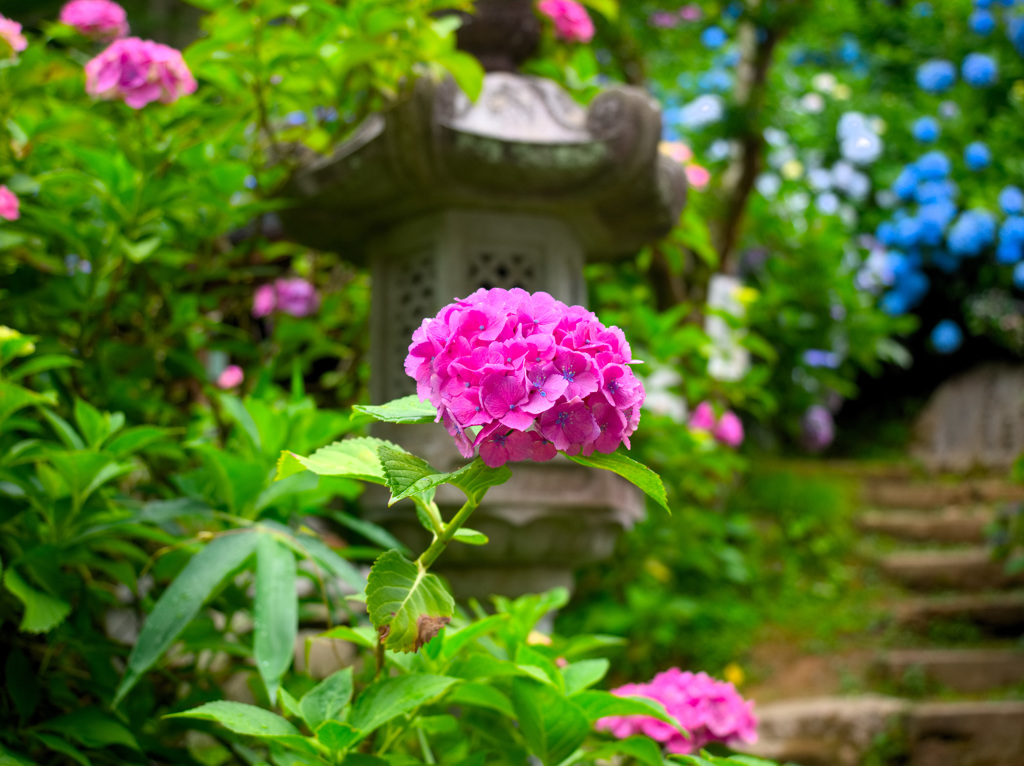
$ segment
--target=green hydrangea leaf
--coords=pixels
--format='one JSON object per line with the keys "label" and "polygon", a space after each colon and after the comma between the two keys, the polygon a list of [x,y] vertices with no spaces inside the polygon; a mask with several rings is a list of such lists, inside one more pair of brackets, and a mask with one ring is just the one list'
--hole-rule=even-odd
{"label": "green hydrangea leaf", "polygon": [[382,405],[354,405],[353,409],[368,415],[382,422],[406,424],[418,424],[435,422],[437,415],[437,410],[431,405],[422,401],[415,395],[410,395],[392,401]]}
{"label": "green hydrangea leaf", "polygon": [[423,570],[396,551],[391,549],[380,556],[371,568],[366,587],[367,611],[381,641],[387,649],[398,652],[414,652],[427,643],[449,622],[454,610],[453,598],[438,577]]}
{"label": "green hydrangea leaf", "polygon": [[612,471],[632,483],[640,489],[669,513],[671,513],[665,488],[660,476],[649,468],[638,462],[620,453],[604,454],[596,452],[589,457],[579,456],[568,456],[570,460],[582,465]]}

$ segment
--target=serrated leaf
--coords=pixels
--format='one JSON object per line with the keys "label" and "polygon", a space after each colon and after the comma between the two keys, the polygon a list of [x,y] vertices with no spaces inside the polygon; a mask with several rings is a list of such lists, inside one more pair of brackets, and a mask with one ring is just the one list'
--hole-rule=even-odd
{"label": "serrated leaf", "polygon": [[15,569],[8,567],[4,573],[3,580],[6,589],[24,605],[25,609],[19,629],[31,633],[46,633],[64,621],[71,609],[68,603],[47,593],[37,590],[24,581]]}
{"label": "serrated leaf", "polygon": [[515,719],[515,712],[509,697],[491,684],[471,682],[461,684],[449,694],[445,701],[451,704],[476,706],[494,710],[512,719]]}
{"label": "serrated leaf", "polygon": [[518,720],[520,730],[532,753],[538,757],[545,766],[555,766],[572,754],[586,739],[590,731],[590,723],[581,709],[552,686],[523,678],[514,678],[511,685],[512,691],[511,701]]}
{"label": "serrated leaf", "polygon": [[456,541],[472,545],[484,545],[489,542],[489,538],[481,532],[471,529],[463,527],[456,531],[453,538]]}
{"label": "serrated leaf", "polygon": [[367,611],[386,648],[398,652],[414,652],[433,638],[442,627],[449,622],[454,610],[454,599],[437,576],[424,571],[396,551],[392,550],[380,555],[371,569],[366,585]]}
{"label": "serrated leaf", "polygon": [[429,490],[446,482],[452,474],[439,472],[424,460],[403,450],[383,445],[378,448],[378,458],[388,487],[392,495],[389,501],[389,506],[408,496]]}
{"label": "serrated leaf", "polygon": [[394,718],[407,713],[435,699],[445,692],[457,679],[443,676],[418,673],[416,674],[379,679],[362,691],[353,706],[349,719],[350,725],[364,732],[373,731]]}
{"label": "serrated leaf", "polygon": [[116,436],[104,449],[119,458],[128,456],[150,445],[163,439],[169,435],[169,429],[152,426],[139,426],[128,429]]}
{"label": "serrated leaf", "polygon": [[257,566],[254,611],[253,645],[256,664],[272,704],[276,703],[278,687],[284,674],[291,665],[298,626],[298,607],[295,582],[296,578],[296,562],[293,552],[270,534],[260,534],[257,549]]}
{"label": "serrated leaf", "polygon": [[117,705],[132,688],[144,672],[155,663],[198,613],[204,603],[221,581],[254,553],[260,536],[258,532],[248,531],[236,534],[224,535],[213,540],[194,556],[160,598],[143,626],[139,637],[129,657],[125,673],[115,695],[113,705]]}
{"label": "serrated leaf", "polygon": [[437,410],[431,405],[422,401],[415,395],[411,395],[394,400],[383,405],[356,405],[352,408],[383,422],[405,424],[418,424],[435,422],[437,415]]}
{"label": "serrated leaf", "polygon": [[365,736],[363,732],[346,723],[330,720],[321,724],[315,731],[317,740],[324,746],[334,752],[345,751]]}
{"label": "serrated leaf", "polygon": [[467,466],[451,474],[448,482],[459,489],[473,502],[479,504],[483,497],[490,488],[507,482],[512,476],[512,470],[506,466],[498,468],[492,468],[485,465],[481,459],[477,458]]}
{"label": "serrated leaf", "polygon": [[[385,485],[386,481],[378,456],[378,449],[383,446],[401,452],[400,447],[384,440],[371,437],[357,437],[336,442],[318,450],[308,457],[304,457],[290,453],[294,459],[306,468],[320,475],[339,476]],[[290,461],[283,459],[279,462],[279,471],[283,464],[284,468],[292,473]],[[278,478],[282,478],[280,471]]]}
{"label": "serrated leaf", "polygon": [[285,719],[271,712],[252,705],[230,701],[214,701],[184,712],[163,716],[167,718],[187,718],[213,721],[238,734],[266,738],[291,737],[301,737],[299,730]]}
{"label": "serrated leaf", "polygon": [[352,668],[350,667],[333,673],[304,695],[299,703],[303,718],[312,730],[316,730],[324,722],[336,719],[343,719],[350,702],[353,690],[353,679]]}
{"label": "serrated leaf", "polygon": [[648,766],[662,766],[665,762],[662,756],[661,748],[653,739],[643,736],[635,736],[607,744],[591,752],[592,757],[608,760],[612,755],[627,755],[641,764]]}
{"label": "serrated leaf", "polygon": [[634,484],[669,513],[671,513],[665,488],[660,476],[649,468],[638,462],[620,453],[604,454],[596,452],[589,457],[579,456],[567,456],[571,460],[582,465],[611,471]]}
{"label": "serrated leaf", "polygon": [[50,403],[50,399],[40,394],[20,386],[0,381],[0,426],[14,412],[27,406]]}

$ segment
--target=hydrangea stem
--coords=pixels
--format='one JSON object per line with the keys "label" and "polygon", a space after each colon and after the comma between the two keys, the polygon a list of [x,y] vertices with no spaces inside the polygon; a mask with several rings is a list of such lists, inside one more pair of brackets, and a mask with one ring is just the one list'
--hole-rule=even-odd
{"label": "hydrangea stem", "polygon": [[421,571],[427,570],[445,549],[456,533],[479,505],[480,499],[474,500],[467,500],[449,523],[445,525],[441,534],[437,536],[428,548],[421,555],[417,560],[417,565]]}

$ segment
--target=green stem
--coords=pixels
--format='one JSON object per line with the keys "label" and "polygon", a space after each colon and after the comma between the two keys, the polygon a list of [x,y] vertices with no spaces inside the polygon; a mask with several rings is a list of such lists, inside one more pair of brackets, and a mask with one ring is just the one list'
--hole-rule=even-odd
{"label": "green stem", "polygon": [[441,534],[437,536],[428,548],[417,560],[417,565],[421,571],[426,571],[445,549],[456,533],[478,506],[480,502],[467,499],[466,503],[462,506],[458,512],[446,526]]}

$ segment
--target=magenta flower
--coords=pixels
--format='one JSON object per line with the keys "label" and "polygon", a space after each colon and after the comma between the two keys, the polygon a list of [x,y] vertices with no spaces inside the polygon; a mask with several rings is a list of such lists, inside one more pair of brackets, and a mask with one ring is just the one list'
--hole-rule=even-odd
{"label": "magenta flower", "polygon": [[753,743],[757,741],[757,720],[753,713],[753,703],[742,698],[732,684],[714,679],[703,673],[694,674],[673,668],[655,676],[649,684],[628,684],[611,691],[615,695],[645,697],[660,702],[669,714],[691,735],[688,739],[675,728],[650,716],[607,717],[599,720],[595,726],[621,739],[638,734],[646,735],[661,743],[667,753],[686,754],[697,752],[713,741],[733,746],[742,742]]}
{"label": "magenta flower", "polygon": [[122,99],[130,108],[139,109],[152,102],[172,103],[182,96],[195,92],[197,84],[179,51],[159,43],[128,37],[116,41],[86,64],[86,93],[101,100]]}
{"label": "magenta flower", "polygon": [[[254,292],[252,314],[257,318],[267,316],[276,311],[300,318],[311,315],[319,309],[320,298],[313,284],[302,278],[292,278],[290,279],[278,279],[271,285],[262,285]],[[431,357],[434,353],[434,349],[427,349]]]}
{"label": "magenta flower", "polygon": [[711,432],[714,429],[716,422],[715,414],[709,402],[704,401],[700,403],[695,409],[689,421],[689,427],[692,429]]}
{"label": "magenta flower", "polygon": [[715,428],[712,432],[712,436],[721,443],[734,448],[740,446],[744,439],[744,432],[742,423],[737,415],[730,411],[726,411],[719,420]]}
{"label": "magenta flower", "polygon": [[541,0],[537,6],[540,11],[551,19],[554,25],[556,36],[565,41],[585,43],[590,42],[594,35],[594,28],[593,23],[584,7],[574,0]]}
{"label": "magenta flower", "polygon": [[702,9],[697,4],[690,4],[680,9],[680,17],[686,21],[698,21],[702,16]]}
{"label": "magenta flower", "polygon": [[603,326],[594,314],[579,306],[567,306],[545,293],[530,294],[519,289],[483,289],[446,307],[415,330],[405,363],[406,372],[416,380],[418,396],[433,405],[464,456],[471,457],[475,446],[484,462],[493,467],[512,460],[550,461],[559,450],[571,454],[613,453],[621,444],[630,445],[629,438],[638,424],[645,391],[629,366],[635,363],[621,329]]}
{"label": "magenta flower", "polygon": [[218,387],[225,390],[234,388],[240,385],[244,380],[244,371],[237,365],[229,365],[223,371],[217,379],[216,384]]}
{"label": "magenta flower", "polygon": [[84,36],[97,41],[108,42],[128,35],[129,29],[125,9],[110,0],[72,0],[62,8],[59,19],[61,23],[68,25]]}
{"label": "magenta flower", "polygon": [[274,286],[277,302],[277,310],[295,317],[304,317],[315,313],[319,307],[319,296],[313,284],[302,278],[275,280]]}
{"label": "magenta flower", "polygon": [[272,285],[261,285],[254,293],[253,300],[252,315],[257,318],[261,318],[268,315],[273,312],[277,304],[277,299],[275,291]]}
{"label": "magenta flower", "polygon": [[0,15],[0,55],[6,58],[14,55],[19,52],[24,51],[27,47],[27,40],[21,32],[22,28],[20,23],[14,21]]}
{"label": "magenta flower", "polygon": [[10,221],[17,220],[20,216],[20,203],[18,197],[8,189],[7,185],[0,185],[0,217]]}

